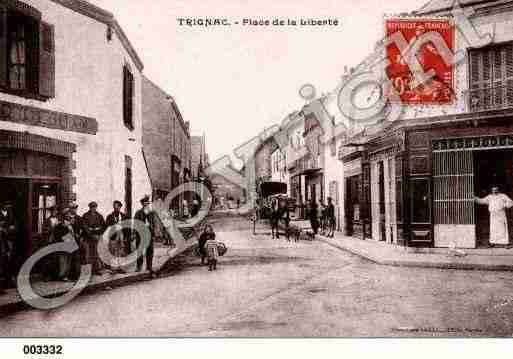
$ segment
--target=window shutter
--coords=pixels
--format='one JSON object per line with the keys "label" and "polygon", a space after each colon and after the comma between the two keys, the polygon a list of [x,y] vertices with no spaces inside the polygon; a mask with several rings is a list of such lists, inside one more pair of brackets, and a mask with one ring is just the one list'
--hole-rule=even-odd
{"label": "window shutter", "polygon": [[126,66],[124,66],[123,69],[123,121],[126,127],[127,125],[128,127],[127,118],[128,118],[127,113],[127,101],[128,95],[127,97],[128,85],[128,76],[127,71],[128,73]]}
{"label": "window shutter", "polygon": [[503,78],[504,74],[503,67],[503,52],[501,47],[499,47],[494,49],[493,54],[494,54],[493,73],[494,74],[493,81],[493,97],[494,105],[497,106],[502,107],[503,103]]}
{"label": "window shutter", "polygon": [[472,89],[479,88],[480,86],[480,78],[479,74],[480,74],[479,68],[481,58],[480,53],[476,52],[477,51],[472,51],[470,54],[470,67],[471,87]]}
{"label": "window shutter", "polygon": [[506,90],[506,101],[509,105],[513,105],[513,44],[508,44],[505,48],[505,66]]}
{"label": "window shutter", "polygon": [[55,98],[55,39],[54,26],[44,22],[40,22],[39,51],[39,95],[50,98]]}
{"label": "window shutter", "polygon": [[128,100],[129,106],[129,115],[128,119],[129,121],[130,127],[133,131],[134,127],[135,129],[134,124],[133,114],[134,97],[134,77],[133,75],[130,71],[128,72],[129,76],[128,78],[129,82],[129,96]]}
{"label": "window shutter", "polygon": [[128,67],[125,65],[123,68],[123,118],[125,126],[131,130],[135,129],[134,128],[133,119],[133,107],[134,85],[134,78]]}
{"label": "window shutter", "polygon": [[7,86],[7,80],[8,76],[7,71],[7,58],[3,55],[8,53],[7,46],[7,11],[6,7],[2,4],[0,4],[0,53],[2,57],[0,60],[0,87],[4,87]]}

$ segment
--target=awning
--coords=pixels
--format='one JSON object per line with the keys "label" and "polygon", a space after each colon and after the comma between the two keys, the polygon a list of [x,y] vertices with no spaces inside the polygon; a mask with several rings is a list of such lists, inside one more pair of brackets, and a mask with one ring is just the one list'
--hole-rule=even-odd
{"label": "awning", "polygon": [[287,192],[287,185],[286,183],[278,182],[262,182],[260,186],[260,192],[262,196],[262,197],[266,197],[277,194],[286,194]]}

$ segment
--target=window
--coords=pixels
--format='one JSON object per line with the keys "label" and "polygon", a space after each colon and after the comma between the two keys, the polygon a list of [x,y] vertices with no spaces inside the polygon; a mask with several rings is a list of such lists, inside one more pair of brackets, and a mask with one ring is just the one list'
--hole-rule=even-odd
{"label": "window", "polygon": [[123,117],[124,125],[130,130],[134,129],[133,113],[134,101],[134,77],[127,64],[123,69]]}
{"label": "window", "polygon": [[44,100],[55,96],[55,64],[54,27],[41,21],[41,15],[39,11],[23,3],[17,2],[8,2],[0,4],[0,91],[24,97]]}
{"label": "window", "polygon": [[336,139],[334,138],[330,140],[330,152],[332,157],[335,157],[337,153],[336,152]]}
{"label": "window", "polygon": [[57,184],[47,184],[38,183],[34,184],[32,206],[32,232],[39,235],[43,234],[44,226],[47,219],[50,215],[50,208],[57,205]]}
{"label": "window", "polygon": [[513,43],[507,43],[469,51],[469,70],[470,74],[469,89],[469,100],[470,110],[474,111],[478,110],[497,109],[509,107],[513,107]]}
{"label": "window", "polygon": [[129,156],[125,156],[125,201],[126,215],[130,217],[131,217],[132,211],[132,158]]}

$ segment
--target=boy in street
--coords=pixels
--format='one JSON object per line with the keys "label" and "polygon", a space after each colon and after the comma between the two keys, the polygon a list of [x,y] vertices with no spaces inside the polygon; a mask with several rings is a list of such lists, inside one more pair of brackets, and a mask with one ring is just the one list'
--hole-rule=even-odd
{"label": "boy in street", "polygon": [[154,239],[156,235],[156,226],[155,221],[154,214],[151,209],[151,202],[149,196],[146,196],[140,200],[142,208],[137,211],[134,216],[134,219],[142,222],[146,225],[149,230],[150,234],[149,243],[145,253],[140,250],[141,238],[136,232],[136,245],[140,252],[137,261],[137,272],[141,271],[144,261],[144,255],[146,259],[146,266],[152,277],[156,277],[155,273],[152,266],[153,262],[154,248]]}

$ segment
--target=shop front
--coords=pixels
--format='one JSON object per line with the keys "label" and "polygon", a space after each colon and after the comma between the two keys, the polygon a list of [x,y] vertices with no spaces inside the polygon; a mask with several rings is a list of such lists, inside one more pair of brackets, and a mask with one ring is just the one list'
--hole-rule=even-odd
{"label": "shop front", "polygon": [[[365,144],[362,159],[362,187],[360,191],[360,206],[370,206],[371,236],[374,240],[413,247],[464,248],[489,247],[490,215],[487,205],[476,205],[475,197],[485,198],[490,193],[492,187],[498,187],[501,192],[513,199],[513,127],[510,117],[499,111],[491,111],[486,118],[482,114],[470,114],[423,119],[395,125],[395,129],[383,132]],[[352,188],[357,188],[359,179],[347,175],[346,211],[356,208],[353,204],[358,201],[351,195]],[[369,165],[370,179],[370,201],[365,199],[365,167]],[[510,239],[513,234],[513,212],[506,209]],[[358,216],[366,218],[365,214]]]}
{"label": "shop front", "polygon": [[22,259],[27,258],[43,244],[44,223],[49,214],[49,209],[54,206],[60,207],[75,197],[71,190],[73,181],[71,174],[73,163],[71,158],[75,149],[75,145],[58,140],[30,134],[1,130],[0,135],[0,189],[0,203],[10,202],[16,222],[16,237],[18,241],[15,245],[16,254]]}

